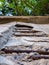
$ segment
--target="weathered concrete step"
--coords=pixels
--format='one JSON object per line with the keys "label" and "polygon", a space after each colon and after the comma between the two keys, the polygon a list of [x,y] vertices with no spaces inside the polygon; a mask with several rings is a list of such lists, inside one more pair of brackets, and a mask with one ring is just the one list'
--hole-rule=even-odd
{"label": "weathered concrete step", "polygon": [[41,31],[33,30],[22,30],[24,29],[20,30],[18,29],[14,32],[26,33],[43,33]]}
{"label": "weathered concrete step", "polygon": [[[29,33],[24,33],[21,31],[19,32],[14,33],[15,36],[31,36],[42,37],[48,37],[48,35],[45,35],[47,34],[40,32],[42,33],[31,33],[33,32]],[[25,32],[26,32],[26,31],[25,30]],[[20,33],[21,32],[23,33]]]}
{"label": "weathered concrete step", "polygon": [[34,28],[24,27],[20,27],[22,26],[18,27],[15,26],[15,30],[30,30]]}
{"label": "weathered concrete step", "polygon": [[34,54],[34,52],[44,55],[49,55],[49,51],[45,51],[37,50],[19,50],[7,49],[3,48],[5,49],[2,49],[0,50],[6,53],[29,53],[33,52]]}
{"label": "weathered concrete step", "polygon": [[49,37],[23,37],[24,40],[30,42],[49,42]]}

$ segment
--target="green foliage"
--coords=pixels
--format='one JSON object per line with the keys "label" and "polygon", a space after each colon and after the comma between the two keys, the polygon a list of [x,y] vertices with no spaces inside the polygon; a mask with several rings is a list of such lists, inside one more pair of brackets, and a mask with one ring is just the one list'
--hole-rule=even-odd
{"label": "green foliage", "polygon": [[36,15],[44,15],[49,14],[49,0],[38,0],[36,5],[35,6],[33,10],[35,16]]}
{"label": "green foliage", "polygon": [[20,16],[18,15],[22,16],[25,15],[23,16],[34,15],[45,15],[49,14],[49,0],[0,0],[0,15],[13,16],[13,15],[16,16]]}

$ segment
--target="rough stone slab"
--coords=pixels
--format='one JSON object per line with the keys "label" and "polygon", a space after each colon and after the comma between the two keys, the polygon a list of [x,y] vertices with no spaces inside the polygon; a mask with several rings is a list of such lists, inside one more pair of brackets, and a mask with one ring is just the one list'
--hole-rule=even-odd
{"label": "rough stone slab", "polygon": [[13,62],[11,62],[13,61],[6,58],[5,57],[0,55],[0,64],[4,64],[7,65],[5,64],[10,65],[15,65],[15,63]]}
{"label": "rough stone slab", "polygon": [[4,47],[2,46],[5,45],[11,36],[13,34],[12,29],[15,24],[16,23],[7,23],[9,24],[4,24],[0,25],[0,48]]}
{"label": "rough stone slab", "polygon": [[[27,57],[29,57],[31,55],[38,54],[36,53],[29,53],[31,54],[24,53],[18,54],[15,53],[11,54],[7,54],[1,55],[4,57],[2,58],[6,58],[2,60],[4,60],[7,61],[7,59],[9,63],[9,61],[9,59],[11,64],[12,64],[15,63],[15,65],[38,65],[36,64],[43,65],[49,65],[49,59],[41,59],[37,60],[27,59]],[[8,63],[6,64],[11,65]],[[3,62],[4,61],[2,61],[2,62]],[[12,63],[11,62],[12,60]],[[5,63],[6,63],[6,62],[5,61]]]}

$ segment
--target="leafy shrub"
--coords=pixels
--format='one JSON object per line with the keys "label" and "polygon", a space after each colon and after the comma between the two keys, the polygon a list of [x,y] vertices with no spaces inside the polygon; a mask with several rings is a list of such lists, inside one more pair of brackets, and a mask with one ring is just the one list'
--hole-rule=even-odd
{"label": "leafy shrub", "polygon": [[10,16],[18,16],[21,15],[19,16],[25,15],[23,16],[34,15],[48,15],[49,13],[49,0],[0,0],[0,15],[5,16],[3,15]]}

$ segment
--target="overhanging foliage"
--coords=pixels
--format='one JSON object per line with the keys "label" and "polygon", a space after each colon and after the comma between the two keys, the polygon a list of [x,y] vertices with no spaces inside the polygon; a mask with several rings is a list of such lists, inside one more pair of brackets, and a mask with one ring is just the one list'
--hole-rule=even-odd
{"label": "overhanging foliage", "polygon": [[23,16],[32,15],[48,15],[49,13],[49,0],[0,0],[0,15],[13,16],[13,15],[16,16],[14,15],[18,16],[21,15],[19,16],[25,15]]}

